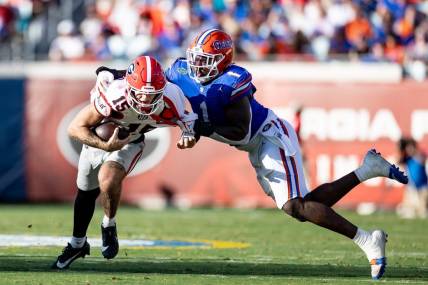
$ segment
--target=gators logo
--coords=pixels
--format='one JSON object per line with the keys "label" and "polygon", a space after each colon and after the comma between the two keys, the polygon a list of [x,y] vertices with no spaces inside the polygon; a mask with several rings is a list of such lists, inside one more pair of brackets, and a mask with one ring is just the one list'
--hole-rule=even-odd
{"label": "gators logo", "polygon": [[188,72],[186,68],[179,67],[178,69],[177,67],[177,72],[181,74],[187,74],[187,72]]}
{"label": "gators logo", "polygon": [[231,40],[224,40],[222,41],[216,41],[213,43],[213,47],[217,50],[228,48],[231,48],[233,43]]}

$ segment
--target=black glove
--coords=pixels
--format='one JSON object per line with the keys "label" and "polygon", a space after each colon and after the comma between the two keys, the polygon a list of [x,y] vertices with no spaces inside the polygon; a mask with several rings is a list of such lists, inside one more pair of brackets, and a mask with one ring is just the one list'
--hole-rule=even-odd
{"label": "black glove", "polygon": [[96,75],[103,71],[107,71],[113,74],[115,80],[117,79],[124,78],[126,74],[126,70],[119,70],[110,68],[103,66],[101,66],[97,68],[95,72],[96,72]]}
{"label": "black glove", "polygon": [[194,130],[196,139],[199,140],[200,136],[204,136],[209,137],[214,131],[214,126],[209,122],[205,122],[199,119],[195,121]]}

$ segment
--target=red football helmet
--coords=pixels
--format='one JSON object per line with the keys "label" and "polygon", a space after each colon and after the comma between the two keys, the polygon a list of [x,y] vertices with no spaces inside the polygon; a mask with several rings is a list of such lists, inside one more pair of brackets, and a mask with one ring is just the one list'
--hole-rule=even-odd
{"label": "red football helmet", "polygon": [[224,31],[217,29],[209,29],[199,34],[193,41],[188,49],[186,54],[188,65],[188,69],[189,75],[197,81],[203,83],[211,80],[220,74],[232,63],[233,55],[233,42],[230,36]]}
{"label": "red football helmet", "polygon": [[139,114],[148,115],[155,113],[160,108],[164,106],[163,97],[163,92],[166,85],[166,81],[162,67],[155,59],[149,56],[140,56],[133,61],[128,68],[126,73],[127,91],[127,96],[126,96],[128,104]]}

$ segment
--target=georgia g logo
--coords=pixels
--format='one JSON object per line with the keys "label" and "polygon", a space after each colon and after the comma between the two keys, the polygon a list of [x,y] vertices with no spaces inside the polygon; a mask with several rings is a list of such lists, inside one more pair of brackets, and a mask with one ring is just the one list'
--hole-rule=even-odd
{"label": "georgia g logo", "polygon": [[128,74],[132,74],[134,72],[135,68],[135,66],[133,62],[128,68],[127,71]]}

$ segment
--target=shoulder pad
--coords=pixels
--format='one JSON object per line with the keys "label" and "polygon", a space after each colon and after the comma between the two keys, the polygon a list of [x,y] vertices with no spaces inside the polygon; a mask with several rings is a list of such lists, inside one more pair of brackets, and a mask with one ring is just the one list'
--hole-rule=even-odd
{"label": "shoulder pad", "polygon": [[176,59],[172,65],[179,64],[183,64],[183,63],[187,64],[187,61],[185,57],[180,57]]}
{"label": "shoulder pad", "polygon": [[251,82],[252,78],[251,74],[245,69],[239,66],[235,65],[231,65],[225,72],[226,76],[227,74],[228,80],[230,85],[235,88],[239,88],[241,86],[246,83]]}
{"label": "shoulder pad", "polygon": [[229,87],[226,89],[230,91],[230,97],[240,94],[244,93],[248,89],[252,88],[252,77],[250,73],[245,69],[236,65],[232,65],[226,70],[222,76],[222,81],[221,83]]}
{"label": "shoulder pad", "polygon": [[[124,105],[125,105],[129,107],[127,104],[123,104],[122,101],[126,101],[126,80],[122,79],[118,79],[120,80],[114,80],[109,87],[107,91],[106,97],[112,107],[113,110],[118,112],[122,112],[126,109]],[[120,106],[122,108],[117,108]]]}
{"label": "shoulder pad", "polygon": [[91,101],[94,105],[94,106],[98,113],[105,117],[108,117],[111,113],[112,109],[108,102],[108,101],[103,93],[98,90],[94,89],[97,87],[94,87],[91,91]]}
{"label": "shoulder pad", "polygon": [[121,112],[128,108],[128,104],[126,103],[126,99],[125,95],[126,85],[125,80],[114,80],[110,85],[105,93],[98,91],[94,99],[94,103],[95,107],[99,113],[106,117],[110,115],[112,111]]}

